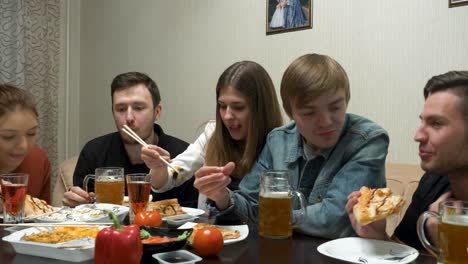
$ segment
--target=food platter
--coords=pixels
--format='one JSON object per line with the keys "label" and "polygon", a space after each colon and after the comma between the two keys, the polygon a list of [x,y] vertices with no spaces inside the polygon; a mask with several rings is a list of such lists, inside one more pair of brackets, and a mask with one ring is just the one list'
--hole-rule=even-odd
{"label": "food platter", "polygon": [[[73,262],[80,262],[92,259],[94,258],[94,248],[95,240],[91,238],[87,238],[54,244],[44,243],[25,241],[21,239],[23,236],[28,235],[42,231],[52,231],[55,227],[32,227],[15,232],[7,236],[3,237],[3,240],[10,243],[18,254],[22,254],[43,257]],[[100,229],[105,228],[100,226]]]}
{"label": "food platter", "polygon": [[100,203],[97,204],[86,204],[78,206],[74,208],[65,207],[53,213],[42,216],[37,217],[33,219],[34,222],[45,223],[51,223],[74,222],[111,222],[108,216],[108,211],[113,211],[118,218],[121,223],[128,213],[129,209],[128,207],[119,205]]}
{"label": "food platter", "polygon": [[[214,225],[214,227],[217,227],[228,230],[235,230],[239,231],[240,235],[238,238],[224,240],[224,245],[228,245],[236,243],[246,239],[249,233],[249,229],[247,225]],[[188,222],[177,228],[180,229],[189,229],[194,227],[197,223],[192,222]]]}

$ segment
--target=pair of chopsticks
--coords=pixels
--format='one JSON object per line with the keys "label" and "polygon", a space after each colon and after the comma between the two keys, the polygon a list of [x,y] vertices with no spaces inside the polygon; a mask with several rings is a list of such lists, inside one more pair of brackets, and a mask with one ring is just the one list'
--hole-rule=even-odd
{"label": "pair of chopsticks", "polygon": [[10,223],[6,224],[1,222],[0,226],[9,226],[16,227],[14,226],[27,227],[65,227],[72,226],[70,227],[78,226],[82,227],[93,226],[112,225],[114,223],[108,222],[92,222],[88,223],[20,223],[14,224]]}
{"label": "pair of chopsticks", "polygon": [[[148,144],[135,133],[131,128],[126,125],[124,125],[122,129],[123,133],[124,132],[131,137],[140,144],[145,147],[148,147]],[[178,169],[173,166],[168,162],[160,156],[159,157],[162,162],[163,160],[163,162],[177,173],[179,174],[180,172]]]}

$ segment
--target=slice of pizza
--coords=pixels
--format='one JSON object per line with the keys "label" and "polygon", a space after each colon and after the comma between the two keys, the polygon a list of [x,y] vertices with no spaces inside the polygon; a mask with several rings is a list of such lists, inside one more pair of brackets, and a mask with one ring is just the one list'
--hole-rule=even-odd
{"label": "slice of pizza", "polygon": [[174,199],[170,199],[153,202],[148,203],[147,210],[152,211],[157,211],[164,217],[169,216],[173,216],[182,214],[186,214],[185,213],[182,209],[181,205],[178,203],[178,199],[176,198]]}
{"label": "slice of pizza", "polygon": [[50,205],[45,201],[41,199],[27,195],[26,196],[25,201],[25,205],[24,209],[25,215],[29,217],[32,216],[40,215],[46,213],[50,213],[55,211],[59,208],[56,208]]}
{"label": "slice of pizza", "polygon": [[199,223],[194,226],[193,227],[193,231],[191,235],[188,239],[188,241],[191,245],[193,242],[193,240],[196,233],[197,232],[201,229],[208,227],[212,227],[217,229],[221,232],[224,241],[232,239],[235,239],[240,237],[240,231],[238,230],[234,230],[221,227],[204,223]]}
{"label": "slice of pizza", "polygon": [[387,217],[392,214],[397,213],[405,202],[403,198],[397,195],[393,195],[389,188],[381,188],[373,189],[363,186],[360,190],[361,195],[359,199],[357,204],[353,208],[353,212],[355,217],[357,221],[360,225],[366,225],[373,222]]}

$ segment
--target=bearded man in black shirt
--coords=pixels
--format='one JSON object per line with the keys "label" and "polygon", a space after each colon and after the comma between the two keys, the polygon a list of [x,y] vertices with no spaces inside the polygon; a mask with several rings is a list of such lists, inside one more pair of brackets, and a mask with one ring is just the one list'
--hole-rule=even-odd
{"label": "bearded man in black shirt", "polygon": [[[159,118],[162,108],[159,90],[155,82],[145,74],[137,72],[129,72],[118,75],[114,78],[111,85],[112,111],[117,131],[91,140],[83,148],[79,156],[73,177],[74,187],[64,194],[63,204],[73,206],[91,202],[92,195],[82,189],[84,177],[88,174],[94,174],[95,169],[99,167],[124,167],[124,174],[137,173],[148,173],[149,169],[141,158],[141,145],[122,131],[122,126],[127,125],[141,137],[146,143],[156,145],[168,151],[171,158],[183,152],[190,145],[184,141],[164,133],[161,127],[155,123]],[[193,179],[178,187],[163,193],[153,193],[153,200],[160,200],[172,198],[178,198],[181,206],[197,207],[198,192],[193,186]]]}

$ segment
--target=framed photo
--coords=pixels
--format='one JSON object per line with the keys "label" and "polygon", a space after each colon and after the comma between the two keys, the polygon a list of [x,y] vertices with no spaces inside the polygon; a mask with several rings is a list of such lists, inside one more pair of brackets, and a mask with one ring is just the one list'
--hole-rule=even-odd
{"label": "framed photo", "polygon": [[449,0],[449,8],[454,7],[465,5],[468,5],[468,0]]}
{"label": "framed photo", "polygon": [[287,32],[312,28],[312,0],[266,0],[266,8],[267,12],[266,17],[266,33],[267,35]]}

